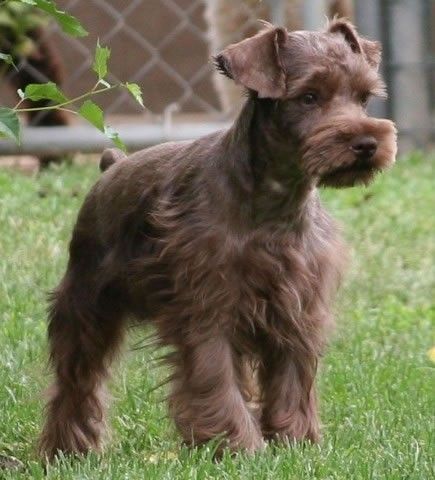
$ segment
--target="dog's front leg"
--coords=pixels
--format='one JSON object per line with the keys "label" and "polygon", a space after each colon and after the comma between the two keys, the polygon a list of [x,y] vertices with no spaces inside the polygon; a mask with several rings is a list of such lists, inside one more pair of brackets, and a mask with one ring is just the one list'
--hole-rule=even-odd
{"label": "dog's front leg", "polygon": [[316,397],[314,381],[317,359],[313,354],[298,355],[293,352],[271,350],[265,354],[259,374],[264,400],[262,419],[262,428],[264,436],[269,439],[297,441],[306,439],[315,442],[319,440],[320,436],[319,420],[317,414]]}
{"label": "dog's front leg", "polygon": [[175,371],[169,405],[170,411],[185,442],[190,445],[198,445],[212,439],[221,439],[219,453],[224,447],[228,447],[232,450],[244,449],[248,451],[256,451],[264,446],[261,431],[257,421],[248,409],[240,389],[240,373],[237,367],[236,357],[230,344],[224,337],[216,336],[191,345],[187,345],[177,353],[174,361]]}

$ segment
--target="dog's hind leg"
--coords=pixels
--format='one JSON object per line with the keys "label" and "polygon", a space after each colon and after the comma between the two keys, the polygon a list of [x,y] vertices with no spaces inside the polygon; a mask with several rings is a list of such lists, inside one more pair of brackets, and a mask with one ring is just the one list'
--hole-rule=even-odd
{"label": "dog's hind leg", "polygon": [[98,284],[98,267],[102,257],[93,235],[82,233],[87,230],[76,227],[70,246],[70,258],[66,274],[57,289],[52,295],[49,313],[48,337],[50,346],[50,358],[54,371],[55,377],[47,407],[46,418],[39,445],[40,453],[43,458],[50,460],[59,451],[67,453],[83,453],[91,449],[99,449],[105,425],[105,415],[104,382],[107,376],[109,363],[116,352],[123,335],[124,317],[117,288],[110,285],[103,287]]}

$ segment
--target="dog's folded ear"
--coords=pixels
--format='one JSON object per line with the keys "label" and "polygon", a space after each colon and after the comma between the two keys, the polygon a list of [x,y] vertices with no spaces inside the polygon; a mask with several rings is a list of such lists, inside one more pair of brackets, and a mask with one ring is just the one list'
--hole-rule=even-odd
{"label": "dog's folded ear", "polygon": [[281,57],[280,53],[288,38],[288,32],[282,27],[270,27],[250,38],[229,46],[214,58],[216,68],[223,74],[249,89],[257,92],[260,98],[278,98],[284,96],[286,89],[286,75],[281,63]]}
{"label": "dog's folded ear", "polygon": [[370,66],[377,70],[378,70],[381,60],[381,44],[376,41],[371,41],[359,36],[353,24],[343,19],[334,19],[329,25],[328,32],[341,34],[349,45],[353,52],[358,53],[363,55]]}
{"label": "dog's folded ear", "polygon": [[373,41],[365,39],[360,39],[366,60],[375,70],[378,70],[381,62],[382,50],[381,43],[377,41]]}

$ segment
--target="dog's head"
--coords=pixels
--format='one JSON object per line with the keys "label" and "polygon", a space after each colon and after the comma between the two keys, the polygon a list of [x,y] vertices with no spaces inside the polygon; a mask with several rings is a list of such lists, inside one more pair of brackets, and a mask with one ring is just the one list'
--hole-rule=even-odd
{"label": "dog's head", "polygon": [[256,94],[258,99],[272,99],[273,104],[270,119],[282,142],[287,142],[292,149],[297,151],[297,161],[302,172],[315,179],[319,184],[340,187],[369,182],[377,172],[394,164],[396,152],[396,132],[394,124],[390,120],[370,118],[366,113],[367,102],[371,96],[385,97],[385,86],[378,72],[381,56],[380,44],[360,37],[351,23],[343,20],[333,20],[324,32],[295,31],[289,33],[283,28],[270,26],[255,36],[230,46],[214,58],[216,66],[224,74]]}

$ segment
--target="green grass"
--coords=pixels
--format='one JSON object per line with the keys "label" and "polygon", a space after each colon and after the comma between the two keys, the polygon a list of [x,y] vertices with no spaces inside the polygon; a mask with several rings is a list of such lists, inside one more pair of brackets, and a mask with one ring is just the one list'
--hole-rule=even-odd
{"label": "green grass", "polygon": [[268,447],[266,451],[253,457],[241,455],[213,463],[211,447],[190,451],[180,446],[180,440],[166,415],[163,390],[152,391],[164,373],[151,367],[152,352],[131,349],[138,337],[130,337],[122,364],[116,369],[111,388],[114,399],[111,413],[113,429],[112,439],[103,455],[90,455],[82,460],[62,459],[48,469],[46,476],[35,455],[35,443],[41,423],[42,391],[49,381],[46,367],[45,322],[45,292],[56,284],[65,265],[67,240],[82,198],[97,175],[96,166],[77,166],[52,170],[35,179],[0,170],[0,455],[16,457],[22,465],[15,469],[0,469],[0,479],[210,479],[374,479],[404,479],[427,480],[434,478],[434,421],[435,401],[434,381],[435,365],[427,358],[427,350],[434,345],[435,299],[435,157],[415,156],[401,160],[394,169],[368,188],[324,192],[325,200],[333,214],[342,222],[344,232],[352,249],[352,264],[337,304],[338,326],[318,377],[325,437],[319,446]]}

